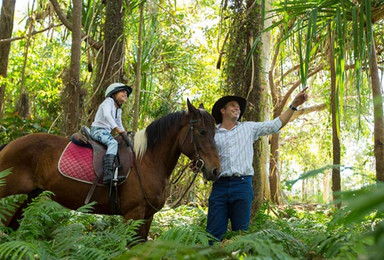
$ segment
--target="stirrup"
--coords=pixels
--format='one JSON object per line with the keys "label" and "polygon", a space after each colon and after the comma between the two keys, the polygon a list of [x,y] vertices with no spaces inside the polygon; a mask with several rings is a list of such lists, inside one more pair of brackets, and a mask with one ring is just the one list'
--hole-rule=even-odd
{"label": "stirrup", "polygon": [[123,181],[125,180],[125,176],[117,176],[117,178],[113,178],[111,181],[115,183],[119,184]]}

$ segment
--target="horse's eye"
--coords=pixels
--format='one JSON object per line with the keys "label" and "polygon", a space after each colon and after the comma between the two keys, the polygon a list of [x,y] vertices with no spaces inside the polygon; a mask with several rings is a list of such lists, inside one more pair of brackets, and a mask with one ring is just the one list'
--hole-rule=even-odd
{"label": "horse's eye", "polygon": [[208,132],[206,130],[202,129],[199,130],[199,135],[204,135]]}

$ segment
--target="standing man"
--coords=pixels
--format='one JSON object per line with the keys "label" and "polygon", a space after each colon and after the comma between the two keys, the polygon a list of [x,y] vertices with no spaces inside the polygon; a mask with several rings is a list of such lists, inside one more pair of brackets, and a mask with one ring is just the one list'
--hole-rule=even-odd
{"label": "standing man", "polygon": [[207,231],[219,240],[222,240],[224,234],[226,233],[229,219],[233,231],[244,230],[248,231],[251,213],[251,206],[253,197],[252,178],[254,171],[252,164],[254,155],[253,144],[259,137],[278,132],[281,128],[287,124],[299,105],[303,104],[308,98],[304,88],[295,98],[287,110],[279,117],[273,120],[264,122],[255,122],[251,121],[239,122],[243,114],[247,104],[246,99],[238,96],[225,96],[219,99],[214,105],[212,110],[212,114],[217,124],[215,140],[221,162],[222,172],[218,180],[213,183],[212,190],[209,199],[209,204],[207,224]]}

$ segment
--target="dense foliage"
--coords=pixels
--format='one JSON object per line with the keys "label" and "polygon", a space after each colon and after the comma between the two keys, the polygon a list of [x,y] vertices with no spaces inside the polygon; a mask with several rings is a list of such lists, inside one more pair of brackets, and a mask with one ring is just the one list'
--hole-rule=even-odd
{"label": "dense foliage", "polygon": [[[332,200],[331,180],[332,160],[332,135],[330,105],[330,79],[325,50],[330,46],[324,41],[318,41],[307,52],[314,55],[307,68],[299,67],[301,55],[305,52],[296,31],[289,31],[293,36],[282,43],[280,38],[286,27],[276,28],[271,32],[271,53],[280,47],[275,66],[276,72],[274,82],[278,87],[280,97],[303,76],[309,86],[310,99],[306,106],[324,104],[324,109],[303,116],[286,126],[281,133],[280,153],[283,200],[287,206],[276,206],[266,202],[252,219],[249,232],[228,232],[223,242],[214,241],[205,231],[207,204],[210,186],[199,176],[178,207],[171,208],[190,183],[192,174],[188,170],[178,183],[169,187],[169,200],[166,208],[156,214],[150,232],[149,242],[141,243],[134,234],[140,220],[124,223],[121,217],[90,214],[93,204],[87,205],[75,211],[70,211],[51,201],[52,193],[46,192],[36,198],[27,210],[18,230],[0,227],[0,259],[222,259],[383,259],[384,235],[383,208],[384,185],[374,185],[373,130],[372,94],[369,88],[369,76],[365,65],[361,67],[359,88],[354,88],[356,73],[352,68],[343,74],[344,88],[340,90],[340,133],[342,161],[340,166],[342,178],[341,209],[336,209],[328,202]],[[202,101],[209,112],[215,100],[225,91],[222,71],[215,67],[225,54],[220,52],[231,24],[230,7],[223,14],[215,0],[182,2],[176,1],[170,3],[147,1],[144,30],[139,129],[143,128],[153,120],[167,113],[183,109],[187,97],[196,105]],[[7,79],[0,76],[0,84],[6,84],[4,116],[0,120],[0,145],[30,133],[41,132],[61,134],[63,79],[70,60],[69,32],[61,25],[53,29],[12,42]],[[138,1],[131,1],[125,23],[127,76],[130,82],[134,81],[136,65],[139,11],[137,7]],[[47,21],[60,23],[49,10],[49,1],[39,1],[40,5],[22,15],[14,31],[14,36],[26,36],[28,22],[34,21],[35,31],[47,27]],[[82,1],[88,3],[84,8],[84,29],[94,36],[101,35],[100,28],[105,10],[98,5],[103,1]],[[92,95],[94,73],[91,68],[97,55],[82,45],[81,80],[86,92],[84,103],[86,106]],[[25,194],[0,199],[0,219],[13,213],[19,203],[26,200]],[[31,115],[24,119],[16,112],[23,85],[29,96]],[[124,123],[128,129],[132,126],[133,101],[123,107]],[[383,48],[382,21],[374,24],[379,51]],[[190,161],[182,156],[175,171],[175,177]],[[229,68],[242,73],[243,69],[227,60]],[[265,105],[272,115],[274,103],[269,100]],[[322,68],[314,77],[309,76],[311,69]],[[317,36],[322,40],[326,38],[328,31],[324,30]],[[0,172],[0,186],[3,179],[9,172]],[[345,41],[346,50],[351,49],[353,43]],[[25,58],[27,39],[30,45],[27,58]],[[350,54],[342,62],[353,60],[354,56]],[[281,21],[290,22],[287,12]],[[245,7],[238,1],[232,1],[238,3],[241,10]],[[337,4],[342,1],[330,1]],[[346,26],[343,30],[352,30]],[[274,1],[282,3],[291,1]]]}
{"label": "dense foliage", "polygon": [[[135,230],[142,221],[131,221],[124,223],[121,217],[90,214],[93,204],[86,205],[75,211],[67,210],[50,199],[51,193],[45,192],[36,198],[25,211],[19,229],[16,231],[0,226],[0,258],[5,259],[150,259],[317,259],[355,259],[361,257],[368,259],[380,259],[384,257],[383,251],[384,225],[383,217],[384,205],[384,184],[368,186],[364,189],[342,193],[341,200],[345,206],[338,211],[331,207],[318,204],[306,204],[278,207],[265,203],[251,222],[251,226],[248,232],[229,232],[222,242],[217,242],[205,232],[206,208],[185,205],[175,208],[165,208],[156,214],[150,233],[149,241],[143,243],[135,237]],[[12,196],[0,200],[0,217],[4,218],[9,212],[13,212],[15,203],[23,201],[26,196]],[[1,172],[2,179],[8,172]],[[213,241],[213,246],[209,245],[209,241]]]}

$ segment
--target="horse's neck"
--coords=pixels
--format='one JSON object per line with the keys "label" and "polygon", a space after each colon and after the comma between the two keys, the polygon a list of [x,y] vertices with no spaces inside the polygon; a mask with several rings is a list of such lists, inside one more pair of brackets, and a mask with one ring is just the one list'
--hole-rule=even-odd
{"label": "horse's neck", "polygon": [[169,136],[168,140],[163,142],[155,147],[153,149],[150,153],[146,153],[151,157],[150,160],[157,165],[158,169],[161,169],[164,173],[166,178],[169,178],[176,165],[179,158],[181,154],[181,152],[178,146],[177,137],[178,139],[177,133],[173,136]]}

